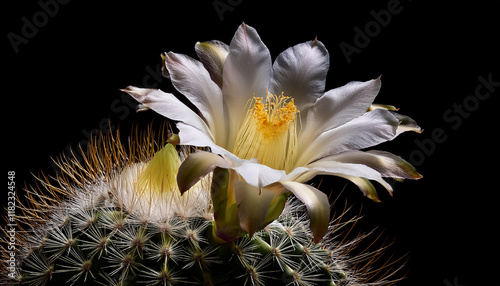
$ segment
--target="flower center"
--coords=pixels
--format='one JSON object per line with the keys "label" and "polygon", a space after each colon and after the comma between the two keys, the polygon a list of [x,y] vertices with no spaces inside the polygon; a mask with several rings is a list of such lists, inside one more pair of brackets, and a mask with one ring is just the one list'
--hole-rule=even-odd
{"label": "flower center", "polygon": [[293,165],[297,144],[297,115],[299,111],[295,105],[293,98],[287,97],[282,94],[278,96],[267,92],[265,101],[260,97],[255,97],[248,102],[249,109],[237,136],[234,154],[241,158],[246,159],[257,158],[259,162],[272,168],[290,171]]}

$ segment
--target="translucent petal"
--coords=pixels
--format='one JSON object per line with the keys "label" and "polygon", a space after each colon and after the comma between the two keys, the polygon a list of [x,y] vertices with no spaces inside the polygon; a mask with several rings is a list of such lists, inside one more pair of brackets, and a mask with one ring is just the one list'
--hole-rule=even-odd
{"label": "translucent petal", "polygon": [[270,86],[270,91],[275,94],[281,94],[282,92],[287,96],[293,97],[299,110],[304,110],[310,106],[324,93],[326,77],[329,67],[329,55],[327,50],[322,43],[315,39],[314,41],[310,41],[296,45],[287,49],[278,56],[273,65],[273,77]]}

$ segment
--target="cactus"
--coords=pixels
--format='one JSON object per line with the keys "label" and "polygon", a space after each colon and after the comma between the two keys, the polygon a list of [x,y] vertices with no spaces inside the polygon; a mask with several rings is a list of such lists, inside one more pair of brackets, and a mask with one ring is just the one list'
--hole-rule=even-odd
{"label": "cactus", "polygon": [[145,223],[118,207],[106,206],[102,204],[97,204],[91,209],[80,209],[73,213],[69,213],[62,224],[46,226],[46,233],[33,244],[24,262],[23,275],[24,284],[33,285],[48,282],[58,285],[69,283],[76,285],[94,285],[98,283],[117,285],[183,285],[192,282],[203,285],[262,285],[269,283],[286,285],[291,282],[301,285],[343,285],[347,282],[346,270],[335,263],[335,253],[317,244],[313,244],[309,236],[304,230],[306,221],[301,221],[293,215],[284,215],[264,230],[257,232],[252,239],[246,235],[234,242],[220,245],[213,242],[211,221],[198,217],[181,218],[173,217],[164,222],[153,222]]}
{"label": "cactus", "polygon": [[[246,234],[231,242],[226,242],[214,236],[214,220],[209,192],[211,174],[207,175],[188,192],[181,196],[175,183],[175,175],[179,165],[189,152],[186,148],[175,147],[162,131],[156,136],[150,127],[146,133],[133,135],[126,147],[120,140],[120,135],[99,135],[89,146],[86,154],[80,162],[74,157],[62,157],[56,160],[62,171],[54,180],[42,174],[38,184],[26,189],[26,204],[22,204],[23,215],[18,217],[18,227],[24,226],[24,233],[18,232],[16,277],[12,277],[6,265],[2,268],[1,279],[6,285],[184,285],[366,285],[389,285],[394,282],[387,279],[388,271],[376,277],[370,277],[378,271],[370,270],[370,263],[377,260],[383,251],[363,252],[359,257],[347,255],[362,238],[349,241],[339,239],[339,230],[348,224],[337,217],[331,220],[328,234],[322,242],[316,244],[310,230],[307,210],[301,202],[290,196],[280,216],[262,230],[255,232],[252,237]],[[9,255],[4,240],[2,254]]]}

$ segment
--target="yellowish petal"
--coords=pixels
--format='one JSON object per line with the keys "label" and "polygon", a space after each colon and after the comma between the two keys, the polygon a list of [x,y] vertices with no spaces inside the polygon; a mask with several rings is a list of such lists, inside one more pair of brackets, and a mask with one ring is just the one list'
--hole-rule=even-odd
{"label": "yellowish petal", "polygon": [[217,167],[228,168],[229,166],[227,162],[220,156],[216,154],[203,151],[198,151],[198,152],[190,154],[185,160],[179,168],[179,171],[177,175],[177,183],[179,187],[181,194],[187,191],[201,179]]}
{"label": "yellowish petal", "polygon": [[229,46],[219,41],[215,41],[201,42],[197,42],[195,46],[196,53],[205,67],[209,73],[212,80],[220,87],[222,87],[222,78],[224,63],[229,52]]}
{"label": "yellowish petal", "polygon": [[177,150],[175,148],[173,144],[166,144],[160,151],[156,152],[154,156],[145,169],[140,175],[137,182],[139,190],[143,191],[147,190],[154,193],[159,194],[176,191],[176,178],[177,170],[179,169],[180,161]]}
{"label": "yellowish petal", "polygon": [[380,202],[376,189],[370,181],[364,178],[352,176],[350,176],[338,174],[337,176],[342,177],[349,180],[358,186],[358,187],[366,197],[367,197],[373,201],[378,202]]}
{"label": "yellowish petal", "polygon": [[283,186],[294,194],[307,208],[310,219],[310,228],[313,233],[315,243],[319,242],[327,232],[330,219],[330,206],[328,198],[323,192],[309,185],[290,181],[281,182]]}
{"label": "yellowish petal", "polygon": [[396,111],[400,109],[392,105],[378,104],[373,103],[368,109],[368,111],[371,111],[377,109],[383,109],[392,111]]}
{"label": "yellowish petal", "polygon": [[272,191],[250,185],[242,181],[236,181],[234,184],[234,191],[237,203],[238,203],[238,214],[241,228],[252,236],[257,231],[261,229],[261,226],[265,219],[271,203],[275,196],[275,195]]}

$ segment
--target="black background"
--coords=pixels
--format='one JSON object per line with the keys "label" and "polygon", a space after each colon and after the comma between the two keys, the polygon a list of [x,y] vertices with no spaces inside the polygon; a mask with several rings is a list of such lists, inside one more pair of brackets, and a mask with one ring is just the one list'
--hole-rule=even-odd
{"label": "black background", "polygon": [[[479,75],[500,83],[498,31],[498,15],[491,1],[432,3],[404,0],[399,1],[399,13],[392,15],[389,23],[377,31],[373,27],[371,41],[347,59],[340,48],[342,42],[355,46],[355,26],[363,30],[375,20],[370,11],[378,12],[396,1],[338,1],[329,3],[316,1],[248,1],[147,1],[123,2],[106,1],[105,5],[93,2],[73,0],[60,5],[54,16],[38,19],[40,26],[15,52],[8,36],[11,32],[23,37],[23,16],[30,21],[43,8],[35,1],[0,1],[2,37],[1,88],[4,122],[3,148],[5,169],[16,171],[17,193],[22,194],[23,181],[33,182],[30,173],[53,172],[50,157],[55,157],[70,146],[85,145],[91,132],[107,131],[106,123],[109,118],[113,127],[126,131],[134,124],[145,125],[157,117],[151,112],[135,113],[132,101],[118,90],[129,85],[157,87],[170,92],[175,91],[168,81],[153,72],[160,65],[160,52],[173,51],[196,57],[194,46],[195,42],[217,39],[229,43],[235,31],[242,21],[256,28],[274,58],[289,46],[317,38],[329,48],[331,65],[327,80],[327,90],[354,80],[365,81],[382,75],[383,86],[376,102],[392,104],[400,108],[400,112],[414,118],[425,131],[421,134],[407,133],[376,148],[393,152],[413,162],[424,176],[421,180],[396,184],[393,198],[382,194],[383,203],[371,203],[350,185],[342,194],[350,203],[362,204],[367,227],[380,226],[402,252],[410,252],[408,279],[397,285],[454,285],[498,285],[498,212],[498,146],[496,121],[499,87],[486,99],[477,101],[461,122],[443,119],[443,115],[456,104],[473,103]],[[322,186],[339,194],[345,183],[325,178]],[[219,15],[213,3],[226,3],[230,9]],[[420,154],[418,140],[434,150]],[[433,132],[442,134],[433,140]]]}

